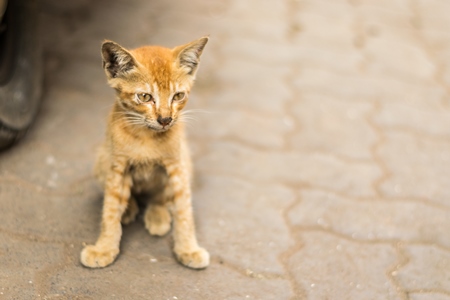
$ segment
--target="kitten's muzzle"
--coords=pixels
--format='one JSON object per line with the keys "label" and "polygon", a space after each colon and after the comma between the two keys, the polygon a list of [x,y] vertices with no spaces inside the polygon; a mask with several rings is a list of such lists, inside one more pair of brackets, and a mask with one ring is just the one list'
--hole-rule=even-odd
{"label": "kitten's muzzle", "polygon": [[172,121],[173,119],[170,117],[168,117],[162,118],[160,115],[157,119],[158,123],[164,127],[165,126],[169,125]]}

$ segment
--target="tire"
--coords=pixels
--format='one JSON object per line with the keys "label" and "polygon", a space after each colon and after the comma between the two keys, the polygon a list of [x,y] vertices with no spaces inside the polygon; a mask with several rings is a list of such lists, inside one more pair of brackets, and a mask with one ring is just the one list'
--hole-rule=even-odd
{"label": "tire", "polygon": [[34,119],[38,110],[41,95],[42,85],[42,53],[38,37],[38,18],[37,1],[33,0],[9,0],[7,6],[0,28],[2,28],[0,35],[0,149],[7,148],[24,135]]}

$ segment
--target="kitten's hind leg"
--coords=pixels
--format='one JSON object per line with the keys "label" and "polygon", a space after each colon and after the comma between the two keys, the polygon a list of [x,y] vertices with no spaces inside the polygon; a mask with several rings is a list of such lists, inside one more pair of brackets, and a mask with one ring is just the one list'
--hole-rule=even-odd
{"label": "kitten's hind leg", "polygon": [[168,204],[172,199],[173,197],[172,189],[167,185],[167,178],[165,174],[160,174],[158,178],[159,184],[157,189],[153,190],[153,195],[146,208],[144,217],[145,227],[148,231],[152,235],[162,236],[169,232],[172,222],[172,218],[169,211]]}
{"label": "kitten's hind leg", "polygon": [[162,204],[157,204],[151,203],[147,206],[144,218],[145,225],[147,229],[151,235],[163,236],[170,231],[171,225],[171,216],[168,209],[166,205]]}
{"label": "kitten's hind leg", "polygon": [[173,189],[169,185],[166,171],[162,168],[157,168],[153,174],[151,192],[152,195],[147,206],[144,217],[145,226],[151,235],[159,236],[163,236],[170,231],[172,219],[167,205],[173,200]]}
{"label": "kitten's hind leg", "polygon": [[136,217],[139,212],[139,208],[137,202],[133,196],[130,196],[130,199],[126,210],[124,214],[122,215],[121,222],[123,225],[127,225],[135,221]]}

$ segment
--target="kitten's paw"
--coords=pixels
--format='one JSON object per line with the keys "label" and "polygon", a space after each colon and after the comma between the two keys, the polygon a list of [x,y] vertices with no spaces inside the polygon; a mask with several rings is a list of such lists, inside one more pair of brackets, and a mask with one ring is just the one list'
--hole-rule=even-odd
{"label": "kitten's paw", "polygon": [[135,221],[136,217],[139,212],[139,208],[135,199],[134,198],[130,198],[130,201],[126,210],[122,216],[121,221],[121,222],[123,225],[127,225]]}
{"label": "kitten's paw", "polygon": [[87,267],[94,268],[100,268],[105,267],[111,264],[115,259],[119,253],[119,249],[105,249],[104,247],[100,247],[93,245],[89,245],[82,250],[80,259],[82,264]]}
{"label": "kitten's paw", "polygon": [[200,269],[205,268],[209,265],[210,257],[209,253],[203,248],[198,247],[198,249],[192,252],[175,252],[177,258],[179,262],[186,266],[190,268],[196,269]]}
{"label": "kitten's paw", "polygon": [[168,210],[165,206],[159,205],[149,205],[146,211],[144,219],[145,223],[147,229],[151,235],[162,236],[168,233],[171,227],[171,218],[170,214]]}

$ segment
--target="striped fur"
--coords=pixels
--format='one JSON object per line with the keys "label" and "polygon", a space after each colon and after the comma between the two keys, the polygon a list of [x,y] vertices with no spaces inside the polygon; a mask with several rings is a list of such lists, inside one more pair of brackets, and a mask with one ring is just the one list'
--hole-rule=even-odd
{"label": "striped fur", "polygon": [[[117,98],[109,117],[106,139],[98,154],[95,170],[95,174],[104,187],[104,201],[100,236],[95,244],[86,246],[81,253],[81,261],[83,265],[93,268],[104,267],[112,263],[118,255],[122,229],[121,223],[126,224],[134,220],[138,212],[137,198],[143,197],[149,201],[144,216],[145,225],[150,234],[161,236],[166,234],[173,224],[174,251],[177,258],[183,265],[193,268],[205,268],[209,263],[209,253],[199,246],[196,238],[191,201],[191,163],[183,124],[178,120],[181,111],[186,104],[190,90],[193,84],[200,56],[209,38],[202,38],[187,44],[171,49],[155,46],[147,46],[132,50],[128,50],[113,42],[107,40],[102,47],[103,64],[109,85],[117,91]],[[187,94],[183,99],[175,100],[174,95],[181,92]],[[172,121],[168,124],[159,123],[158,118]],[[143,98],[138,94],[151,94]],[[145,103],[139,99],[150,99]]]}

